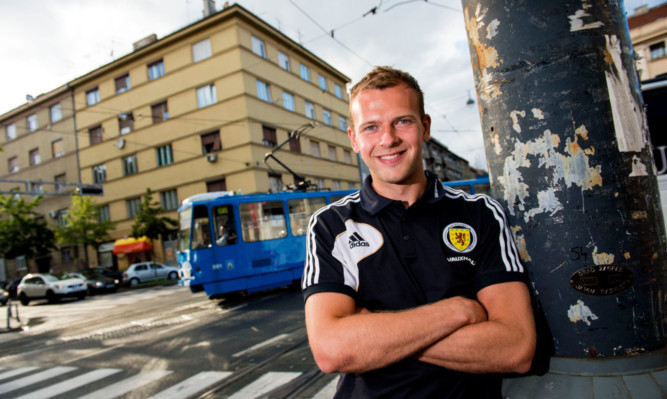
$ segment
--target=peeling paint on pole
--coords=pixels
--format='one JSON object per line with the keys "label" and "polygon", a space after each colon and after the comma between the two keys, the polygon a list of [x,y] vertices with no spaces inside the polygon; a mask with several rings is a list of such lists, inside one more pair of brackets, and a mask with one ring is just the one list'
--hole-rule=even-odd
{"label": "peeling paint on pole", "polygon": [[590,0],[570,1],[462,0],[493,194],[507,208],[511,226],[521,258],[525,262],[551,332],[557,356],[625,356],[628,352],[618,348],[640,348],[645,351],[662,349],[665,336],[664,309],[665,238],[654,166],[629,41],[622,5],[617,1]]}

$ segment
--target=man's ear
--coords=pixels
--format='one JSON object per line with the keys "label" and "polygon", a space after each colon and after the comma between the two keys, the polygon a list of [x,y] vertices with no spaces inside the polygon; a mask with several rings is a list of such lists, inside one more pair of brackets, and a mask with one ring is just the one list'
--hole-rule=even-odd
{"label": "man's ear", "polygon": [[423,127],[424,128],[423,139],[426,143],[430,138],[431,119],[430,115],[426,114],[425,114],[422,121]]}
{"label": "man's ear", "polygon": [[350,140],[352,148],[355,153],[359,153],[358,145],[357,144],[356,139],[356,135],[352,127],[348,127],[348,136]]}

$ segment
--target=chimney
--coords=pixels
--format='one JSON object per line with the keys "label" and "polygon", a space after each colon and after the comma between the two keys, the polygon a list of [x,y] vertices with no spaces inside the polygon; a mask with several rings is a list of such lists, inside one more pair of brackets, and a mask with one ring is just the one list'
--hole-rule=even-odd
{"label": "chimney", "polygon": [[215,5],[215,1],[213,0],[203,0],[203,17],[205,18],[216,13]]}
{"label": "chimney", "polygon": [[156,34],[152,34],[134,43],[133,44],[133,51],[136,51],[156,41],[157,41],[157,36]]}

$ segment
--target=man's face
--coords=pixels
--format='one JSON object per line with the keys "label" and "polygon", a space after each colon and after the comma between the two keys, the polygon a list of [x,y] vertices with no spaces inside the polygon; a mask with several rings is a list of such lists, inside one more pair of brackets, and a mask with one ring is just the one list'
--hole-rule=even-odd
{"label": "man's face", "polygon": [[421,154],[423,142],[430,138],[430,116],[421,117],[416,92],[402,85],[380,90],[376,89],[365,89],[352,100],[350,107],[352,125],[348,130],[353,150],[359,153],[371,172],[374,185],[409,184],[417,183],[424,178]]}

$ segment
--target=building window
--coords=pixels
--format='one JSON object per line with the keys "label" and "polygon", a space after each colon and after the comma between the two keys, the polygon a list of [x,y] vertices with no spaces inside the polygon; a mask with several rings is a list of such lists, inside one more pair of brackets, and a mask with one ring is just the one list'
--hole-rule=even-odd
{"label": "building window", "polygon": [[320,178],[316,178],[316,187],[321,190],[325,188],[325,186],[324,179]]}
{"label": "building window", "polygon": [[17,256],[15,259],[16,266],[16,270],[19,271],[25,271],[27,270],[27,266],[26,257],[24,256]]}
{"label": "building window", "polygon": [[99,222],[102,223],[109,222],[110,220],[110,215],[109,206],[107,205],[102,205],[97,208],[98,209],[98,213],[97,217]]}
{"label": "building window", "polygon": [[347,129],[347,127],[346,118],[342,116],[339,116],[339,127],[342,131],[346,131]]}
{"label": "building window", "polygon": [[41,163],[41,159],[38,148],[36,148],[29,151],[29,163],[31,166],[38,165]]}
{"label": "building window", "polygon": [[320,89],[327,91],[327,82],[325,77],[319,74],[318,79]]}
{"label": "building window", "polygon": [[164,75],[165,74],[165,70],[163,60],[159,60],[157,61],[147,65],[148,73],[149,80],[154,80]]}
{"label": "building window", "polygon": [[133,115],[130,111],[129,113],[122,113],[120,114],[118,119],[119,125],[119,131],[121,135],[127,134],[133,131],[133,126],[134,120]]}
{"label": "building window", "polygon": [[16,126],[15,123],[11,123],[13,124],[6,125],[5,130],[6,128],[6,137],[8,141],[11,140],[15,139],[17,136]]}
{"label": "building window", "polygon": [[310,118],[313,119],[315,119],[315,114],[314,105],[311,103],[307,101],[305,101],[305,115]]}
{"label": "building window", "polygon": [[157,160],[158,167],[165,166],[173,163],[172,150],[171,144],[170,144],[156,148],[156,152]]}
{"label": "building window", "polygon": [[263,58],[265,58],[266,57],[265,52],[265,45],[263,41],[253,36],[252,37],[252,51],[257,55]]}
{"label": "building window", "polygon": [[66,187],[66,185],[62,183],[66,183],[66,174],[62,173],[64,174],[57,175],[54,177],[55,185],[55,191],[57,192],[61,192],[65,191]]}
{"label": "building window", "polygon": [[666,43],[662,42],[649,46],[650,51],[650,55],[651,59],[655,59],[664,57],[666,53],[665,50],[665,44]]}
{"label": "building window", "polygon": [[214,84],[210,84],[199,88],[196,91],[198,107],[201,108],[208,106],[217,102],[216,90]]}
{"label": "building window", "polygon": [[337,191],[341,190],[341,182],[337,180],[334,180],[332,189],[335,191]]}
{"label": "building window", "polygon": [[319,142],[311,140],[310,142],[311,154],[311,155],[316,157],[320,157],[320,151]]}
{"label": "building window", "polygon": [[291,93],[283,92],[283,104],[284,108],[290,111],[295,111],[295,106],[294,97]]}
{"label": "building window", "polygon": [[329,159],[332,161],[337,161],[336,148],[337,147],[329,145],[328,147]]}
{"label": "building window", "polygon": [[263,126],[263,142],[265,146],[272,147],[276,147],[277,143],[276,129],[271,127]]}
{"label": "building window", "polygon": [[44,188],[41,180],[37,180],[39,181],[33,182],[31,184],[31,189],[30,191],[37,194],[42,193],[44,192]]}
{"label": "building window", "polygon": [[18,158],[15,156],[8,159],[8,167],[9,173],[14,173],[19,171],[18,162]]}
{"label": "building window", "polygon": [[126,200],[126,206],[127,214],[128,218],[135,218],[138,213],[141,202],[141,198],[138,197]]}
{"label": "building window", "polygon": [[130,89],[131,88],[130,83],[130,79],[129,74],[125,74],[125,75],[119,77],[115,79],[115,83],[116,93],[119,94],[124,92]]}
{"label": "building window", "polygon": [[123,158],[122,159],[122,164],[123,168],[124,176],[127,176],[138,173],[138,167],[137,158],[136,154],[125,157]]}
{"label": "building window", "polygon": [[278,51],[278,62],[280,67],[287,71],[290,71],[290,65],[289,58],[287,55],[280,51]]}
{"label": "building window", "polygon": [[310,77],[309,68],[306,66],[302,64],[300,64],[300,77],[304,80],[310,82]]}
{"label": "building window", "polygon": [[332,125],[332,121],[331,112],[328,110],[324,109],[323,112],[323,118],[325,125],[330,126]]}
{"label": "building window", "polygon": [[100,164],[102,165],[97,165],[92,167],[93,177],[93,182],[97,184],[98,184],[102,183],[106,181],[106,165],[104,164]]}
{"label": "building window", "polygon": [[158,103],[151,106],[151,111],[152,115],[153,123],[159,123],[169,119],[169,114],[168,110],[167,101],[162,102]]}
{"label": "building window", "polygon": [[102,142],[103,136],[102,127],[100,126],[96,126],[89,129],[89,134],[90,144],[91,146]]}
{"label": "building window", "polygon": [[265,82],[259,80],[258,79],[256,83],[257,89],[257,94],[259,99],[269,102],[271,102],[270,92],[270,88],[268,84]]}
{"label": "building window", "polygon": [[268,177],[269,179],[269,192],[275,193],[280,192],[283,190],[282,176],[278,174],[269,173]]}
{"label": "building window", "polygon": [[63,227],[69,226],[67,221],[66,218],[68,215],[68,210],[66,209],[62,209],[57,211],[56,217],[58,226]]}
{"label": "building window", "polygon": [[26,118],[27,130],[29,132],[31,132],[37,130],[38,126],[38,122],[37,115],[35,114],[31,114]]}
{"label": "building window", "polygon": [[217,131],[207,133],[201,135],[201,139],[202,147],[203,154],[207,154],[221,150],[221,141],[219,131],[215,130]]}
{"label": "building window", "polygon": [[96,86],[96,88],[90,90],[86,92],[86,102],[88,106],[91,106],[100,102],[100,95],[99,90]]}
{"label": "building window", "polygon": [[62,119],[62,115],[61,106],[58,102],[58,104],[55,104],[50,107],[50,119],[52,123],[58,122]]}
{"label": "building window", "polygon": [[291,152],[297,153],[301,153],[300,140],[297,138],[296,138],[289,141],[289,148]]}
{"label": "building window", "polygon": [[226,184],[225,178],[209,182],[206,183],[207,187],[207,192],[227,191]]}
{"label": "building window", "polygon": [[334,84],[335,96],[341,99],[343,98],[342,95],[342,89],[340,85],[336,84]]}
{"label": "building window", "polygon": [[344,150],[344,160],[346,164],[352,164],[351,156],[351,152],[347,150]]}
{"label": "building window", "polygon": [[178,209],[179,203],[177,195],[177,191],[175,188],[174,190],[164,191],[160,193],[161,203],[163,210],[173,210]]}
{"label": "building window", "polygon": [[64,144],[63,140],[59,138],[51,142],[52,150],[52,156],[55,158],[65,155]]}
{"label": "building window", "polygon": [[195,63],[208,58],[211,57],[212,53],[210,39],[206,38],[208,39],[203,40],[192,45],[193,61]]}

